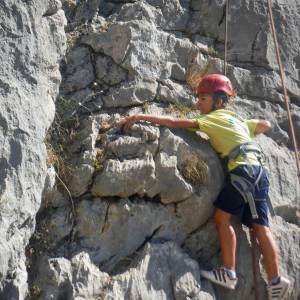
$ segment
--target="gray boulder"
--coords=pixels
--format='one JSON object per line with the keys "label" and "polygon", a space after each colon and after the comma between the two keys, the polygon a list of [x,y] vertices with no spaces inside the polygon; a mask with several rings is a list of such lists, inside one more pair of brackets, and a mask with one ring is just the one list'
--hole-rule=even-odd
{"label": "gray boulder", "polygon": [[114,63],[113,62],[109,57],[105,56],[98,56],[97,60],[96,61],[96,69],[97,79],[102,80],[107,84],[110,85],[115,85],[125,80],[127,76],[127,74],[124,69],[123,69]]}
{"label": "gray boulder", "polygon": [[206,292],[201,283],[198,264],[187,256],[177,245],[170,242],[160,245],[152,244],[147,244],[140,256],[135,263],[135,267],[124,273],[114,277],[115,283],[113,286],[112,296],[116,295],[120,299],[136,299],[140,298],[145,299],[176,299],[180,300],[189,299],[198,299],[204,300],[215,299],[214,295]]}
{"label": "gray boulder", "polygon": [[152,156],[149,155],[141,159],[125,160],[121,162],[117,160],[108,160],[105,165],[103,172],[96,177],[92,190],[92,194],[96,196],[113,196],[124,197],[136,194],[141,196],[146,195],[153,197],[158,191],[154,188],[156,179],[155,176],[155,164]]}
{"label": "gray boulder", "polygon": [[[299,245],[300,241],[299,242],[300,233],[299,224],[287,222],[279,217],[273,218],[272,227],[272,231],[278,245],[280,256],[281,271],[283,275],[291,280],[291,284],[292,288],[290,294],[290,299],[298,299],[300,294],[300,284],[298,279],[300,275],[300,261],[299,252],[296,245]],[[295,213],[298,209],[294,209]],[[298,223],[299,221],[299,215],[298,217]]]}
{"label": "gray boulder", "polygon": [[65,20],[59,1],[43,1],[43,3],[18,1],[9,1],[3,0],[1,4],[1,46],[0,53],[2,62],[0,67],[1,105],[0,137],[2,148],[0,160],[1,167],[0,178],[0,250],[1,254],[0,273],[0,299],[24,299],[27,291],[27,276],[24,251],[35,228],[35,216],[39,208],[46,179],[47,169],[46,160],[47,154],[44,142],[46,133],[53,119],[55,110],[54,102],[57,95],[60,81],[59,63],[65,51],[65,35],[64,30]]}
{"label": "gray boulder", "polygon": [[[86,35],[81,38],[81,43],[92,47],[95,52],[99,52],[109,56],[118,64],[128,70],[130,76],[136,76],[143,77],[147,79],[153,79],[157,77],[166,77],[170,72],[171,65],[165,64],[166,61],[177,63],[183,68],[187,66],[190,56],[194,55],[199,50],[187,39],[179,39],[172,35],[157,29],[154,23],[144,20],[138,21],[119,22],[110,26],[106,32],[97,32]],[[164,49],[163,53],[159,49]]]}
{"label": "gray boulder", "polygon": [[[37,252],[30,271],[31,279],[41,290],[40,298],[71,299],[254,299],[254,287],[249,236],[246,230],[234,221],[238,239],[238,271],[246,280],[240,280],[236,291],[228,291],[199,280],[199,268],[206,269],[220,265],[219,244],[215,227],[212,218],[214,201],[222,187],[223,175],[220,162],[203,135],[185,130],[168,129],[141,122],[128,129],[115,128],[114,124],[120,117],[136,113],[165,114],[175,117],[195,117],[198,113],[191,111],[196,100],[186,81],[190,82],[190,68],[195,68],[198,78],[205,73],[223,73],[224,25],[224,1],[187,1],[183,0],[111,1],[86,0],[69,2],[67,11],[70,22],[67,27],[70,48],[62,69],[64,77],[60,97],[56,104],[64,125],[70,123],[71,137],[62,138],[71,172],[65,182],[73,198],[75,214],[66,193],[54,184],[55,175],[50,170],[45,180],[44,201],[38,219],[37,236],[41,227],[47,234],[47,244],[42,253]],[[271,197],[278,216],[272,223],[282,256],[282,273],[290,277],[294,286],[292,300],[299,298],[298,276],[297,238],[299,223],[299,184],[288,134],[287,118],[283,104],[283,97],[264,3],[249,0],[238,3],[230,2],[228,74],[238,95],[230,107],[244,118],[265,118],[273,123],[275,129],[255,140],[266,152],[266,163],[271,172]],[[275,20],[279,29],[291,106],[296,122],[296,131],[299,136],[299,111],[298,32],[296,32],[299,10],[296,4],[284,4],[274,1]],[[266,296],[264,272],[261,268],[258,280],[258,287],[261,300]],[[7,237],[22,229],[17,221],[7,231]],[[10,147],[18,150],[26,139],[21,138]],[[26,283],[24,267],[21,262],[18,275]],[[57,1],[52,1],[45,15],[56,10]],[[2,160],[4,171],[18,155],[10,159]],[[52,120],[53,112],[45,106],[47,120]],[[41,131],[41,142],[46,126],[34,126]],[[23,226],[33,227],[33,218]],[[4,256],[2,265],[10,265]],[[3,249],[8,249],[7,243],[3,240]],[[260,263],[258,258],[255,263],[258,268]],[[184,254],[178,244],[191,258]],[[7,272],[13,278],[15,273]],[[286,237],[283,228],[289,233]]]}
{"label": "gray boulder", "polygon": [[[176,136],[166,129],[161,132],[160,139],[160,146],[157,153],[153,154],[153,150],[149,146],[145,147],[145,153],[142,157],[139,151],[131,150],[131,154],[136,153],[139,157],[120,161],[113,159],[107,160],[104,165],[104,170],[96,177],[91,191],[94,196],[111,196],[126,197],[137,194],[141,196],[145,195],[149,197],[160,195],[162,203],[174,203],[182,201],[190,197],[199,186],[208,191],[205,195],[212,195],[209,201],[216,196],[216,191],[220,190],[222,177],[215,177],[213,182],[210,178],[210,174],[214,174],[221,170],[213,161],[213,154],[208,154],[208,148],[199,141],[193,136],[189,136],[190,142],[194,144],[191,148],[184,139]],[[128,143],[129,138],[122,138],[114,141],[110,146],[115,145],[123,145],[122,147],[128,146],[129,150],[133,145]],[[136,143],[142,143],[137,138],[133,139],[129,139]],[[198,160],[198,164],[190,163],[194,160]],[[192,185],[196,185],[195,190]],[[152,155],[148,150],[152,151]]]}
{"label": "gray boulder", "polygon": [[[171,103],[180,105],[185,106],[183,105],[190,106],[194,103],[195,99],[194,100],[194,95],[192,95],[190,88],[185,85],[176,83],[169,79],[167,80],[160,81],[160,84],[157,92],[157,96],[156,99],[161,102],[164,103]],[[174,68],[172,68],[172,71],[171,76],[175,77],[178,75],[174,75]],[[180,68],[179,65],[175,65],[179,68]]]}
{"label": "gray boulder", "polygon": [[107,274],[100,271],[91,261],[87,253],[82,252],[73,257],[71,261],[64,258],[54,258],[48,259],[45,257],[41,260],[38,280],[35,283],[36,297],[41,300],[60,299],[75,299],[79,300],[88,299],[95,299],[94,296],[101,294],[103,290],[110,280],[110,276]]}
{"label": "gray boulder", "polygon": [[144,103],[153,101],[156,95],[157,87],[158,85],[156,81],[152,79],[139,79],[123,83],[120,87],[116,88],[111,88],[107,95],[103,96],[104,106],[108,108],[119,107],[129,107],[135,105],[140,105]]}
{"label": "gray boulder", "polygon": [[118,15],[117,20],[119,21],[144,20],[152,22],[156,24],[160,28],[165,31],[186,31],[187,24],[189,18],[188,1],[183,1],[173,0],[167,2],[163,0],[159,1],[154,0],[143,2],[145,1],[137,1],[134,3],[123,5]]}
{"label": "gray boulder", "polygon": [[62,86],[65,92],[69,92],[76,91],[82,89],[86,87],[95,80],[94,68],[91,61],[91,57],[89,51],[86,47],[79,47],[74,49],[67,55],[66,60],[67,64],[66,73],[66,78]]}
{"label": "gray boulder", "polygon": [[[260,1],[245,1],[238,3],[230,3],[229,8],[228,31],[228,60],[234,62],[246,64],[251,64],[268,69],[278,69],[272,35],[268,17],[267,4]],[[292,2],[284,5],[278,1],[273,1],[273,7],[274,21],[281,50],[283,62],[287,71],[287,75],[299,81],[298,42],[300,37],[297,29],[299,18],[299,8]],[[223,58],[224,52],[224,32],[225,20],[224,9],[225,1],[201,1],[203,2],[191,1],[193,11],[192,16],[189,21],[188,31],[194,34],[200,34],[217,40],[221,42],[220,46],[216,49]],[[289,9],[285,9],[287,4]]]}
{"label": "gray boulder", "polygon": [[132,267],[128,271],[118,275],[110,276],[106,273],[100,271],[92,262],[87,253],[82,252],[73,257],[71,261],[61,258],[44,259],[41,263],[41,267],[39,271],[40,276],[36,283],[36,288],[39,292],[39,299],[75,299],[79,300],[90,299],[157,299],[165,300],[174,299],[184,300],[189,299],[209,300],[214,298],[213,291],[209,285],[201,284],[198,265],[195,261],[191,259],[174,243],[169,242],[162,244],[147,244],[131,263]]}

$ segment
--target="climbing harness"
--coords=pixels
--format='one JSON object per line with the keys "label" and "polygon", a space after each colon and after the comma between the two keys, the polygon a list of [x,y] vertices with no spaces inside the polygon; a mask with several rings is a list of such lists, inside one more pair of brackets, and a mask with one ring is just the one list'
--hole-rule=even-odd
{"label": "climbing harness", "polygon": [[[254,182],[252,182],[244,177],[230,172],[230,177],[231,183],[241,195],[246,203],[248,203],[250,208],[251,214],[253,219],[258,219],[257,209],[256,211],[255,201],[259,201],[263,199],[255,199],[253,195],[256,188],[260,180],[264,170],[264,155],[261,149],[257,146],[251,142],[249,142],[237,146],[231,151],[227,157],[228,161],[234,160],[239,156],[246,156],[247,153],[254,153],[260,163],[259,172]],[[266,199],[271,215],[275,217],[275,212],[270,200],[269,195]],[[250,174],[247,167],[242,167],[245,172],[249,174],[249,175],[250,179],[255,174]]]}
{"label": "climbing harness", "polygon": [[228,156],[227,155],[228,161],[236,159],[239,155],[244,154],[251,152],[256,154],[260,162],[263,163],[264,157],[263,158],[263,153],[259,146],[258,146],[251,142],[247,142],[239,145],[232,149]]}

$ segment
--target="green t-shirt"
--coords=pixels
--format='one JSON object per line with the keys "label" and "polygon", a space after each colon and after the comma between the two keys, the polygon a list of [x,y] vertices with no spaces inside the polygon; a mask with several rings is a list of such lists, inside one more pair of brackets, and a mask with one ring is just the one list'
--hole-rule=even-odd
{"label": "green t-shirt", "polygon": [[[235,147],[241,144],[246,143],[251,141],[255,135],[255,131],[258,121],[259,120],[244,120],[237,116],[236,113],[223,109],[218,109],[208,114],[202,115],[194,119],[198,122],[199,126],[198,130],[208,135],[210,143],[215,150],[220,156],[222,158],[226,157]],[[228,161],[228,169],[231,171],[239,165],[243,165],[247,164],[258,165],[259,162],[253,153],[247,153],[246,156],[239,156],[234,160]]]}

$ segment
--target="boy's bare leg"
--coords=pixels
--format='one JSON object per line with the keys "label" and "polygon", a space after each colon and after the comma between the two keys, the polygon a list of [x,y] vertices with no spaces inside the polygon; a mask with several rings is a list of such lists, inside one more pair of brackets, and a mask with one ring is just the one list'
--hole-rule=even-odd
{"label": "boy's bare leg", "polygon": [[228,269],[234,271],[236,270],[236,237],[235,232],[233,228],[230,223],[231,214],[225,212],[217,208],[215,212],[214,218],[216,225],[220,243],[223,265]]}
{"label": "boy's bare leg", "polygon": [[274,278],[279,276],[279,268],[278,255],[277,246],[274,240],[271,232],[269,228],[265,226],[257,224],[253,224],[253,226],[254,232],[258,240],[259,244],[260,250],[263,256],[264,263],[266,270],[268,278],[268,281],[270,281]]}

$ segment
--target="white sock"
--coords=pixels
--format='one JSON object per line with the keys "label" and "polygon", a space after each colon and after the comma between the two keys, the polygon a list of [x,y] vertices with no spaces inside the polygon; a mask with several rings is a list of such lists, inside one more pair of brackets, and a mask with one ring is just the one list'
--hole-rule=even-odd
{"label": "white sock", "polygon": [[280,283],[280,276],[276,277],[274,277],[270,282],[269,284],[271,285],[275,285],[279,283]]}
{"label": "white sock", "polygon": [[235,279],[237,276],[236,277],[236,272],[226,268],[224,268],[226,272],[231,279]]}

